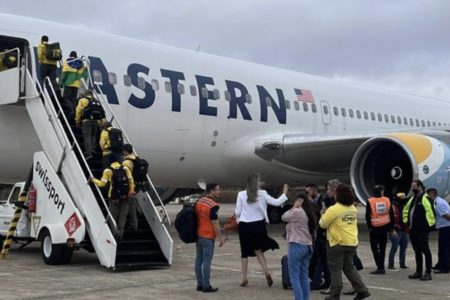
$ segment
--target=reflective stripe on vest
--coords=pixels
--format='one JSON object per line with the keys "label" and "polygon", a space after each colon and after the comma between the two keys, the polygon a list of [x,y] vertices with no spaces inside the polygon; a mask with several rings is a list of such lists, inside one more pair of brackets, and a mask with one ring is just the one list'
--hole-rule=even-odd
{"label": "reflective stripe on vest", "polygon": [[195,209],[197,217],[197,232],[198,236],[203,238],[214,239],[216,238],[216,234],[214,230],[213,224],[210,216],[212,208],[218,205],[215,201],[207,197],[205,197],[198,200],[195,205]]}
{"label": "reflective stripe on vest", "polygon": [[371,223],[373,227],[380,227],[386,225],[390,223],[390,214],[389,216],[390,208],[391,204],[389,199],[386,197],[381,197],[377,198],[370,198],[369,201],[370,206],[371,210]]}

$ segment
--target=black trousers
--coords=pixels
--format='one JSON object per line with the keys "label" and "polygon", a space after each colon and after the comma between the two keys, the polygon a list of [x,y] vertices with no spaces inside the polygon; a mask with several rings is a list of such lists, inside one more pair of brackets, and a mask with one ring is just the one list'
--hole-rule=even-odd
{"label": "black trousers", "polygon": [[57,67],[56,65],[46,64],[41,64],[40,67],[40,75],[41,83],[43,83],[46,76],[47,78],[47,75],[50,79],[54,87],[55,85],[56,87],[56,73]]}
{"label": "black trousers", "polygon": [[375,228],[370,231],[370,244],[373,255],[378,270],[383,270],[385,269],[384,265],[386,250],[387,240],[388,234],[387,230],[383,229],[380,230]]}
{"label": "black trousers", "polygon": [[422,274],[423,272],[423,254],[425,257],[425,273],[431,273],[432,263],[432,256],[429,245],[429,231],[425,230],[413,231],[413,229],[410,233],[410,239],[414,252],[415,252],[416,270],[417,273]]}
{"label": "black trousers", "polygon": [[74,116],[74,112],[77,104],[76,102],[78,94],[78,88],[74,87],[66,86],[64,87],[63,98],[62,107],[67,117],[72,117]]}
{"label": "black trousers", "polygon": [[445,272],[449,272],[450,270],[450,264],[449,260],[450,252],[450,226],[446,227],[443,227],[438,229],[439,233],[438,242],[438,266],[440,271]]}

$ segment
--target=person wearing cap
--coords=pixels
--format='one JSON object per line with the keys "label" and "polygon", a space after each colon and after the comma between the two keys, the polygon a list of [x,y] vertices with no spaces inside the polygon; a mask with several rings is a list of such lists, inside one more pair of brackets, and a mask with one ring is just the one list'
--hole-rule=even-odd
{"label": "person wearing cap", "polygon": [[71,51],[69,58],[67,58],[63,65],[62,72],[60,80],[60,85],[64,88],[63,97],[63,108],[68,116],[73,113],[74,108],[76,104],[76,100],[78,97],[78,91],[80,87],[82,78],[87,78],[88,74],[87,70],[82,60],[77,57],[76,51]]}
{"label": "person wearing cap", "polygon": [[111,122],[110,122],[105,119],[101,123],[101,131],[99,144],[102,151],[102,165],[104,168],[108,166],[109,162],[109,156],[110,156],[112,152],[110,148],[110,144],[109,131],[113,128]]}
{"label": "person wearing cap", "polygon": [[398,193],[392,197],[392,206],[394,214],[394,229],[397,234],[390,234],[389,237],[391,244],[391,248],[389,253],[388,264],[388,270],[396,270],[395,265],[395,257],[398,249],[400,246],[399,257],[399,264],[400,268],[404,269],[408,268],[405,262],[406,254],[406,250],[408,246],[409,240],[408,236],[409,232],[408,226],[405,225],[402,221],[402,212],[405,202],[406,197],[405,193]]}

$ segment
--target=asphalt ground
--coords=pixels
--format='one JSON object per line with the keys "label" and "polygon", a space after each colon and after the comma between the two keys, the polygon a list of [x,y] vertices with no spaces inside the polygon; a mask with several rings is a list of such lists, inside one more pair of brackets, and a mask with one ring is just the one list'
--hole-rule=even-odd
{"label": "asphalt ground", "polygon": [[[169,228],[174,240],[174,258],[173,265],[166,269],[124,272],[117,273],[100,266],[95,255],[82,250],[75,252],[71,265],[59,266],[46,266],[40,256],[39,243],[34,243],[23,249],[18,249],[18,245],[14,245],[7,259],[0,259],[0,299],[210,299],[293,299],[292,291],[283,289],[281,283],[281,272],[280,259],[286,252],[286,245],[281,235],[285,226],[281,224],[269,226],[269,235],[280,243],[280,250],[266,252],[266,257],[274,282],[273,288],[267,287],[262,271],[255,258],[251,258],[249,265],[249,285],[245,288],[239,287],[240,279],[240,254],[238,238],[235,233],[229,235],[229,240],[222,248],[216,247],[212,268],[212,285],[220,289],[216,294],[205,294],[194,290],[196,286],[193,268],[195,253],[195,246],[191,244],[187,245],[180,242],[173,227]],[[370,299],[450,299],[450,275],[433,275],[433,280],[426,282],[408,279],[408,275],[414,272],[414,254],[410,246],[407,251],[407,264],[410,269],[393,272],[389,271],[384,275],[371,275],[370,273],[375,267],[369,245],[368,234],[363,221],[363,208],[359,208],[360,238],[358,253],[364,264],[365,269],[360,272],[363,280],[369,288],[372,295]],[[233,213],[234,205],[223,204],[220,211],[220,217],[222,222]],[[434,263],[437,258],[437,232],[431,234],[431,244]],[[182,208],[178,205],[167,205],[173,221],[177,212]],[[310,299],[321,299],[325,297],[317,291],[313,291]],[[350,289],[350,284],[345,281],[344,290]],[[341,299],[354,299],[350,296],[341,296]]]}

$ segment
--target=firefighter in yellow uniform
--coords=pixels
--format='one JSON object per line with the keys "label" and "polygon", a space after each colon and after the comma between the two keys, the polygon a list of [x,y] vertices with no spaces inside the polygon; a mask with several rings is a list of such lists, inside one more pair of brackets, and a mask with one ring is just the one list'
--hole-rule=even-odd
{"label": "firefighter in yellow uniform", "polygon": [[101,179],[92,178],[91,181],[99,187],[106,187],[109,183],[108,199],[109,197],[109,206],[110,212],[117,224],[117,234],[118,239],[122,239],[128,213],[129,209],[129,200],[135,196],[135,187],[133,178],[130,170],[119,162],[119,157],[115,155],[111,155],[110,158],[111,163],[109,167],[104,170]]}
{"label": "firefighter in yellow uniform", "polygon": [[[123,154],[124,158],[123,165],[127,167],[130,171],[132,175],[133,174],[134,166],[134,161],[136,157],[133,153],[133,149],[132,145],[126,143],[123,147]],[[137,230],[138,228],[138,224],[136,208],[137,204],[136,202],[136,198],[131,198],[129,201],[129,212],[128,214],[130,226],[133,230]]]}

